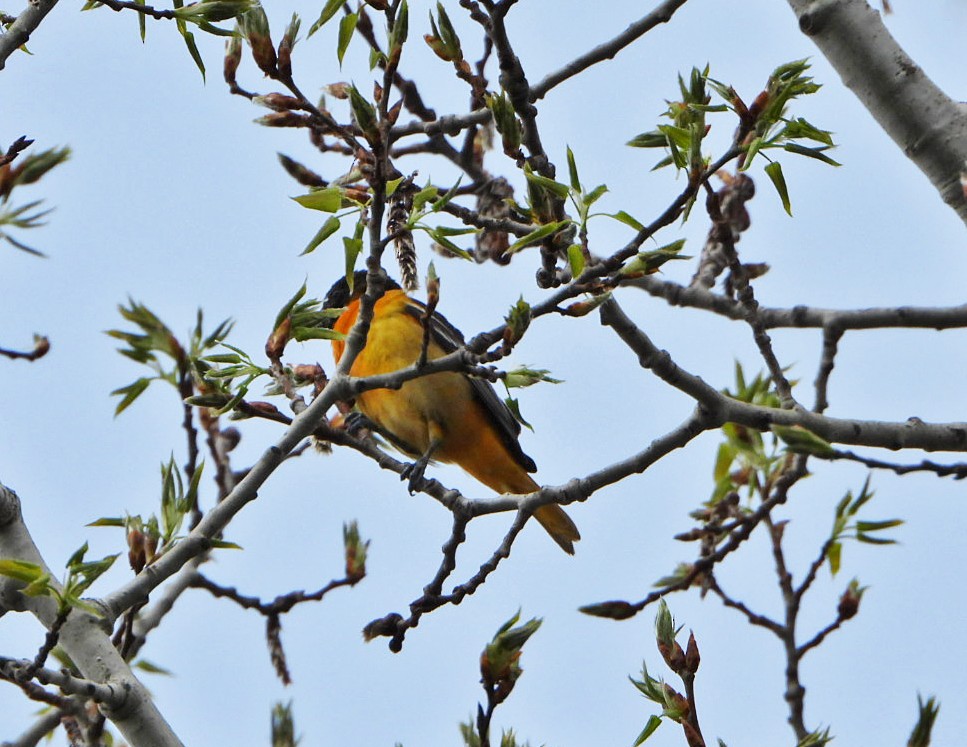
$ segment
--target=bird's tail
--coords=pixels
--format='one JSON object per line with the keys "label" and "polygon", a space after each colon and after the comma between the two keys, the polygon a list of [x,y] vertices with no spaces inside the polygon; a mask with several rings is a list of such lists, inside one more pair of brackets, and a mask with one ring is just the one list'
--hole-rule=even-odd
{"label": "bird's tail", "polygon": [[[460,460],[450,457],[452,461],[456,461],[462,468],[478,480],[496,492],[523,495],[538,491],[540,487],[518,462],[509,453],[502,445],[490,449],[480,448],[479,442],[476,449],[471,452],[470,456],[462,455]],[[565,511],[558,504],[548,504],[535,509],[534,516],[555,542],[568,554],[574,554],[574,542],[580,539],[580,534],[575,524]],[[477,459],[477,455],[486,455],[486,458]],[[489,430],[484,434],[492,434]]]}
{"label": "bird's tail", "polygon": [[568,554],[574,554],[573,543],[581,538],[579,532],[573,521],[563,509],[558,504],[548,504],[540,507],[534,512],[534,516],[555,542]]}

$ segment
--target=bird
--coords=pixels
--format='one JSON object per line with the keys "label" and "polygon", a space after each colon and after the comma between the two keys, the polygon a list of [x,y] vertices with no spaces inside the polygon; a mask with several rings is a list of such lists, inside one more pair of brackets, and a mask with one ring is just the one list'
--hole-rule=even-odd
{"label": "bird", "polygon": [[[430,461],[455,464],[496,493],[529,494],[540,489],[530,474],[538,469],[532,458],[525,454],[519,443],[520,425],[488,380],[456,372],[440,372],[406,381],[399,389],[374,389],[363,392],[355,399],[355,409],[400,451],[416,460],[402,476],[410,478],[411,487]],[[414,365],[423,353],[425,324],[429,326],[426,360],[435,360],[465,345],[463,335],[436,310],[427,317],[427,305],[407,295],[394,280],[386,277],[383,295],[376,301],[366,343],[353,362],[349,375],[359,377],[389,373]],[[366,290],[366,271],[356,271],[351,290],[346,277],[341,277],[328,292],[322,305],[328,309],[343,309],[332,325],[333,330],[347,336],[357,319],[361,297]],[[568,554],[574,554],[574,542],[580,539],[578,528],[557,503],[538,506],[533,515],[556,543]],[[337,366],[345,350],[344,336],[331,341]]]}

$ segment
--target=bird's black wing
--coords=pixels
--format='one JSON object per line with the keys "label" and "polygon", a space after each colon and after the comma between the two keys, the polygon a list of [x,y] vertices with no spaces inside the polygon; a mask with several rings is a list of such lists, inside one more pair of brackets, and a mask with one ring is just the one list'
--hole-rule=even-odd
{"label": "bird's black wing", "polygon": [[[537,468],[534,460],[524,453],[518,441],[521,426],[504,402],[499,397],[490,382],[485,379],[477,377],[468,377],[475,396],[486,411],[506,447],[517,463],[529,472],[535,472]],[[439,313],[435,312],[430,317],[430,333],[432,340],[448,354],[465,345],[465,340],[461,332]],[[422,324],[426,311],[426,306],[421,302],[411,298],[405,310]]]}

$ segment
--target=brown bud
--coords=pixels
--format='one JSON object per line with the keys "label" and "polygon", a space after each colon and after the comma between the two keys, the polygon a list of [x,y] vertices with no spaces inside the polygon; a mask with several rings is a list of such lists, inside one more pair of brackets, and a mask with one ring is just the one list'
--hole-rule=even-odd
{"label": "brown bud", "polygon": [[289,335],[291,327],[291,317],[286,317],[272,333],[266,343],[265,350],[266,356],[272,361],[279,361],[289,339]]}
{"label": "brown bud", "polygon": [[396,123],[401,112],[403,105],[402,98],[388,110],[387,114],[387,118],[390,124],[392,125]]}
{"label": "brown bud", "polygon": [[133,528],[128,531],[127,542],[129,549],[128,554],[129,564],[135,573],[139,573],[146,565],[145,536],[143,532],[138,529]]}
{"label": "brown bud", "polygon": [[762,112],[768,103],[769,97],[769,93],[766,89],[758,94],[758,95],[751,105],[748,110],[749,117],[755,121]]}
{"label": "brown bud", "polygon": [[685,654],[681,646],[674,640],[671,645],[662,642],[658,642],[658,649],[669,668],[677,674],[683,671],[685,666]]}
{"label": "brown bud", "polygon": [[700,661],[700,655],[694,633],[690,632],[685,658],[685,666],[688,672],[692,674],[696,673],[699,667]]}
{"label": "brown bud", "polygon": [[236,73],[240,63],[242,54],[242,45],[239,37],[234,36],[226,42],[226,53],[224,59],[223,73],[225,82],[227,83],[232,91],[237,90]]}
{"label": "brown bud", "polygon": [[291,111],[276,111],[256,119],[255,123],[269,127],[309,127],[309,118]]}
{"label": "brown bud", "polygon": [[145,556],[148,564],[150,564],[157,558],[158,538],[155,534],[150,534],[145,536],[144,546],[145,548]]}
{"label": "brown bud", "polygon": [[45,336],[38,336],[40,335],[34,337],[34,348],[31,355],[34,360],[44,356],[50,349],[50,340]]}
{"label": "brown bud", "polygon": [[253,401],[251,402],[247,402],[247,408],[253,411],[257,414],[272,417],[280,414],[280,412],[274,404],[263,401]]}
{"label": "brown bud", "polygon": [[840,619],[845,620],[851,619],[858,613],[861,596],[851,585],[843,594],[840,599],[837,609]]}
{"label": "brown bud", "polygon": [[664,697],[667,702],[679,713],[683,720],[687,717],[691,710],[690,704],[686,698],[669,685],[663,682]]}
{"label": "brown bud", "polygon": [[349,84],[345,82],[336,82],[323,87],[325,91],[337,99],[344,100],[348,99],[349,95]]}
{"label": "brown bud", "polygon": [[280,42],[277,57],[277,62],[279,74],[282,79],[291,78],[292,74],[291,58],[292,46],[288,38],[287,36]]}
{"label": "brown bud", "polygon": [[264,95],[256,96],[252,99],[254,103],[281,112],[305,108],[304,103],[299,99],[295,97],[280,93],[276,92]]}

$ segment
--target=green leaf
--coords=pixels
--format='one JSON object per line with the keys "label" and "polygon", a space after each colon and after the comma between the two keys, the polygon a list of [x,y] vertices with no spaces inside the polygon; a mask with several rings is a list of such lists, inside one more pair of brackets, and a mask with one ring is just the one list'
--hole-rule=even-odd
{"label": "green leaf", "polygon": [[343,4],[344,0],[328,0],[319,17],[310,28],[306,37],[310,37],[315,33],[327,22],[333,17]]}
{"label": "green leaf", "polygon": [[206,71],[204,63],[196,44],[192,33],[186,30],[182,32],[185,43],[190,55],[194,61],[204,80],[206,77]]}
{"label": "green leaf", "polygon": [[145,659],[138,659],[133,663],[132,667],[148,673],[168,676],[172,676],[171,671],[164,668]]}
{"label": "green leaf", "polygon": [[793,453],[812,455],[819,457],[828,457],[835,454],[835,450],[830,443],[803,427],[799,426],[793,426],[773,425],[771,430],[786,446]]}
{"label": "green leaf", "polygon": [[595,203],[600,197],[608,191],[608,187],[603,184],[594,188],[591,192],[584,196],[585,205],[589,207]]}
{"label": "green leaf", "polygon": [[[462,176],[457,179],[457,181],[441,198],[434,200],[431,208],[433,212],[439,212],[455,197],[462,181]],[[414,198],[414,205],[416,204],[416,200]]]}
{"label": "green leaf", "polygon": [[305,296],[307,289],[305,281],[300,288],[285,304],[280,310],[274,321],[273,329],[278,328],[286,318],[288,318],[298,302]]}
{"label": "green leaf", "polygon": [[460,247],[451,241],[447,237],[439,228],[432,229],[426,229],[428,233],[439,246],[444,248],[450,252],[455,256],[469,260],[473,259],[470,253]]}
{"label": "green leaf", "polygon": [[690,259],[691,258],[680,254],[686,240],[682,239],[654,250],[639,253],[625,264],[620,271],[622,275],[634,277],[658,272],[661,266],[669,261]]}
{"label": "green leaf", "polygon": [[648,739],[657,729],[661,724],[661,719],[659,716],[652,714],[649,719],[646,725],[635,741],[632,747],[638,747]]}
{"label": "green leaf", "polygon": [[626,212],[622,210],[620,210],[613,214],[609,214],[609,216],[622,223],[631,227],[637,231],[642,231],[645,227],[642,223]]}
{"label": "green leaf", "polygon": [[332,340],[338,340],[345,339],[345,335],[327,328],[317,327],[298,327],[291,330],[292,338],[299,342],[315,339]]}
{"label": "green leaf", "polygon": [[[140,38],[143,44],[146,37],[146,14],[138,12],[134,15],[137,15],[138,19]],[[146,4],[145,0],[135,0],[136,4],[142,6]]]}
{"label": "green leaf", "polygon": [[83,561],[83,558],[89,548],[88,542],[86,542],[71,555],[66,564],[68,568]]}
{"label": "green leaf", "polygon": [[463,235],[474,234],[480,231],[480,229],[473,227],[461,227],[439,226],[433,229],[434,236],[459,236]]}
{"label": "green leaf", "polygon": [[350,107],[354,121],[368,140],[375,142],[379,136],[377,121],[376,109],[362,94],[355,85],[351,85],[348,89]]}
{"label": "green leaf", "polygon": [[363,248],[363,239],[354,237],[343,237],[346,276],[351,277],[355,271],[356,260]]}
{"label": "green leaf", "polygon": [[764,145],[764,140],[760,137],[751,140],[746,149],[746,154],[740,170],[743,171],[747,170],[751,165],[755,157]]}
{"label": "green leaf", "polygon": [[786,143],[783,147],[786,151],[811,158],[816,159],[833,166],[840,166],[841,164],[825,154],[823,151],[828,150],[829,146],[812,148],[795,143]]}
{"label": "green leaf", "polygon": [[522,249],[540,242],[540,241],[562,229],[571,222],[567,220],[548,223],[540,226],[515,242],[508,247],[506,254],[511,255]]}
{"label": "green leaf", "polygon": [[315,250],[323,242],[341,228],[340,220],[334,216],[330,216],[323,225],[310,241],[302,252],[300,256],[308,254]]}
{"label": "green leaf", "polygon": [[45,596],[49,596],[53,591],[51,584],[51,578],[49,574],[45,574],[28,583],[21,591],[22,593],[32,597]]}
{"label": "green leaf", "polygon": [[125,527],[126,524],[125,520],[119,517],[103,517],[87,524],[88,527]]}
{"label": "green leaf", "polygon": [[436,199],[439,191],[438,188],[432,185],[428,185],[414,195],[413,194],[412,211],[414,215],[421,213],[424,207],[427,203]]}
{"label": "green leaf", "polygon": [[342,18],[340,22],[339,29],[337,51],[337,58],[341,69],[344,56],[349,44],[351,41],[357,25],[359,17],[358,13],[350,13]]}
{"label": "green leaf", "polygon": [[901,526],[905,521],[898,519],[892,519],[894,520],[870,521],[856,521],[856,531],[863,532],[882,531],[880,530]]}
{"label": "green leaf", "polygon": [[111,395],[123,395],[121,400],[116,407],[114,413],[115,417],[125,410],[129,406],[148,388],[153,378],[142,377],[126,387],[122,387],[111,392]]}
{"label": "green leaf", "polygon": [[511,371],[506,372],[503,378],[504,383],[507,388],[522,388],[531,386],[541,382],[555,384],[563,383],[563,381],[550,376],[550,371],[546,369],[533,369],[525,366],[521,366]]}
{"label": "green leaf", "polygon": [[566,149],[566,154],[569,172],[570,184],[571,188],[576,192],[582,191],[574,155],[569,145]]}
{"label": "green leaf", "polygon": [[625,144],[631,147],[644,148],[666,148],[667,140],[664,134],[658,131],[649,131],[651,132],[642,133],[636,136]]}
{"label": "green leaf", "polygon": [[329,187],[315,190],[307,194],[291,198],[304,207],[330,213],[334,213],[341,208],[343,196],[342,190],[337,187]]}
{"label": "green leaf", "polygon": [[576,244],[572,244],[567,251],[567,257],[572,278],[578,278],[582,273],[586,263],[585,257],[581,247]]}
{"label": "green leaf", "polygon": [[841,568],[841,560],[842,544],[839,542],[833,542],[829,547],[827,554],[827,559],[829,563],[831,575],[835,576]]}
{"label": "green leaf", "polygon": [[788,215],[792,216],[791,209],[791,205],[787,187],[779,162],[773,162],[765,167],[765,171],[771,180],[779,195],[784,208]]}
{"label": "green leaf", "polygon": [[568,186],[549,178],[543,176],[532,171],[529,167],[525,167],[525,178],[532,183],[540,186],[547,190],[560,199],[564,199],[569,195],[569,190]]}
{"label": "green leaf", "polygon": [[934,696],[930,696],[925,703],[918,692],[918,720],[908,740],[908,747],[929,747],[931,740],[931,733],[939,711],[940,705]]}
{"label": "green leaf", "polygon": [[204,361],[214,363],[234,364],[238,364],[242,363],[242,358],[236,353],[224,353],[222,354],[214,354],[205,356]]}
{"label": "green leaf", "polygon": [[41,566],[37,564],[21,560],[11,559],[0,559],[0,575],[2,575],[26,583],[32,583],[42,578],[46,575]]}
{"label": "green leaf", "polygon": [[858,541],[866,544],[881,545],[888,545],[897,544],[896,540],[885,538],[872,537],[872,536],[858,532],[855,538]]}
{"label": "green leaf", "polygon": [[217,549],[224,549],[243,550],[242,546],[236,543],[220,539],[212,539],[210,542],[212,548]]}
{"label": "green leaf", "polygon": [[511,413],[517,421],[533,432],[533,426],[524,419],[521,413],[519,403],[517,399],[508,396],[504,401]]}

